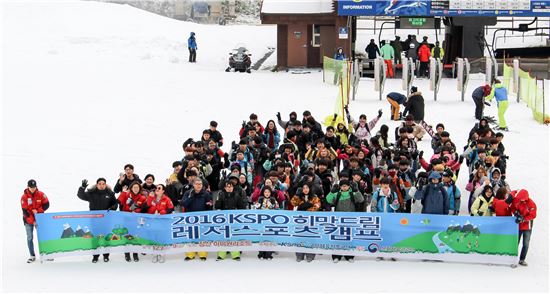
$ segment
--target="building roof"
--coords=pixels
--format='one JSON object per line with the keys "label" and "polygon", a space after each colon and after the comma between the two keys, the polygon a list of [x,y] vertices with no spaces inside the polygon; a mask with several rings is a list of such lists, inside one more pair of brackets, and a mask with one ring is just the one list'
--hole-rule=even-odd
{"label": "building roof", "polygon": [[329,13],[333,13],[333,0],[263,0],[261,11],[261,13],[266,14],[314,14]]}

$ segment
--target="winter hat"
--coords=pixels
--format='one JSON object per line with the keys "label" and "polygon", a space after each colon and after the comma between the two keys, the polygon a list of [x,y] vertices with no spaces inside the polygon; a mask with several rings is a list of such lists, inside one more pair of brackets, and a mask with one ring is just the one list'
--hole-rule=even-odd
{"label": "winter hat", "polygon": [[414,93],[418,91],[417,87],[416,86],[412,86],[411,89],[411,93]]}
{"label": "winter hat", "polygon": [[289,117],[292,119],[290,120],[295,120],[297,117],[297,113],[293,111],[289,114]]}
{"label": "winter hat", "polygon": [[419,172],[417,176],[417,178],[428,178],[428,173],[426,172]]}
{"label": "winter hat", "polygon": [[30,181],[29,179],[27,186],[30,188],[36,188],[37,186],[37,184],[35,180],[31,179]]}
{"label": "winter hat", "polygon": [[241,169],[241,167],[239,163],[233,163],[230,168],[231,171],[236,170],[240,171]]}
{"label": "winter hat", "polygon": [[440,180],[441,178],[441,174],[438,172],[432,171],[429,176],[428,178],[429,180],[434,179],[436,179]]}
{"label": "winter hat", "polygon": [[453,175],[453,172],[448,170],[445,170],[442,175],[442,177],[451,177],[452,179]]}

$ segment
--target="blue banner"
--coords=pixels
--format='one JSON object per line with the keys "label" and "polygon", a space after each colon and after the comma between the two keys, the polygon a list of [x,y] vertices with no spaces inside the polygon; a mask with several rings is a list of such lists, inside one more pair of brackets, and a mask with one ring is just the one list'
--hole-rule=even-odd
{"label": "blue banner", "polygon": [[550,16],[550,0],[518,0],[514,1],[494,0],[475,0],[470,1],[450,0],[338,0],[338,15],[365,16],[469,16],[477,17],[496,16],[516,16],[520,17],[535,16]]}
{"label": "blue banner", "polygon": [[158,215],[108,211],[50,213],[37,214],[37,228],[40,252],[44,256],[53,256],[95,254],[112,252],[179,253],[194,251],[259,251],[281,251],[415,259],[431,259],[502,264],[513,264],[517,262],[517,242],[518,226],[512,217],[480,217],[433,215],[326,212],[307,212],[276,210],[237,210],[233,211],[215,211]]}

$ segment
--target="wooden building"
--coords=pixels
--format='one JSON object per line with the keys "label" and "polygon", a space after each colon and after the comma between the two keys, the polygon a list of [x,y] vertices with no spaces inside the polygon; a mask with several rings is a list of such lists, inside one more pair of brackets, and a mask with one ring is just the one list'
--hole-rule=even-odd
{"label": "wooden building", "polygon": [[331,0],[263,0],[260,15],[262,24],[277,24],[277,68],[300,67],[322,67],[323,56],[333,57],[338,47],[342,47],[347,57],[351,56],[352,32],[347,16],[338,16],[335,1]]}

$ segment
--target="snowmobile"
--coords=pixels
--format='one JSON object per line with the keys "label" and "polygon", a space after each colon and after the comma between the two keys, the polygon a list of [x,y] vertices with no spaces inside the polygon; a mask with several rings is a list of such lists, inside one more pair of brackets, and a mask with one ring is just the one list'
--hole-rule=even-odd
{"label": "snowmobile", "polygon": [[250,66],[251,68],[251,57],[250,59],[251,54],[249,52],[246,48],[244,44],[239,44],[228,54],[230,55],[229,60],[229,66],[227,67],[226,72],[230,72],[232,68],[235,71],[251,73]]}

